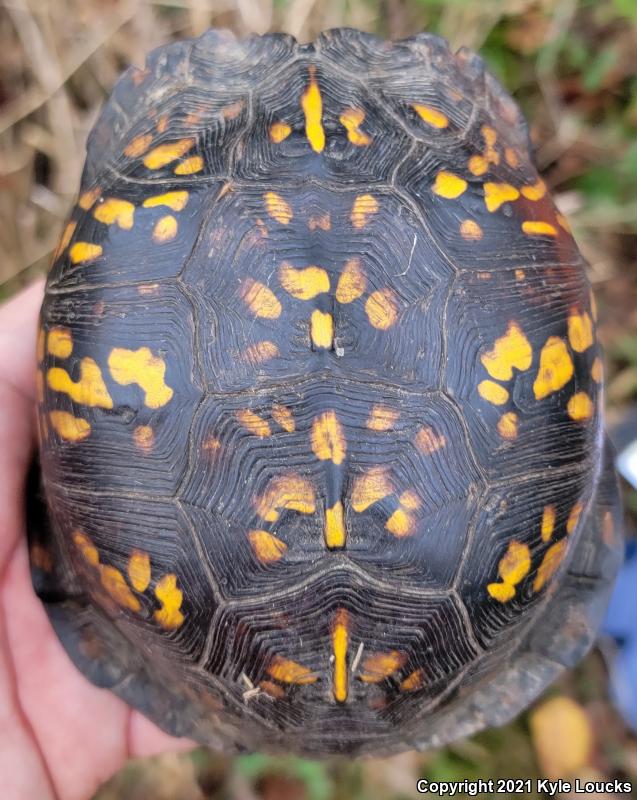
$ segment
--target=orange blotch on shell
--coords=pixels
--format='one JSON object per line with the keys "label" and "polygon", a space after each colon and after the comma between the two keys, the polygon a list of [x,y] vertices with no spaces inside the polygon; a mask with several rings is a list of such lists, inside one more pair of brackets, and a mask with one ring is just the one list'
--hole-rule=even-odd
{"label": "orange blotch on shell", "polygon": [[576,528],[583,509],[583,504],[580,500],[573,505],[573,506],[569,514],[566,525],[566,529],[568,534],[572,534]]}
{"label": "orange blotch on shell", "polygon": [[65,227],[61,237],[53,254],[53,262],[55,262],[69,245],[77,226],[77,221],[69,221]]}
{"label": "orange blotch on shell", "polygon": [[331,216],[329,211],[315,216],[310,216],[307,223],[310,231],[314,231],[318,228],[325,231],[331,230]]}
{"label": "orange blotch on shell", "polygon": [[344,430],[334,410],[329,410],[313,419],[311,434],[311,443],[312,451],[319,460],[329,460],[338,466],[343,462],[346,452],[346,442]]}
{"label": "orange blotch on shell", "polygon": [[287,550],[287,545],[279,538],[275,535],[264,530],[257,530],[253,529],[248,532],[248,537],[254,553],[257,558],[261,563],[266,564],[274,563],[280,560]]}
{"label": "orange blotch on shell", "polygon": [[178,223],[175,217],[171,215],[165,215],[157,221],[153,229],[152,237],[154,242],[158,244],[163,244],[172,241],[176,236],[178,232]]}
{"label": "orange blotch on shell", "polygon": [[62,439],[72,442],[79,442],[84,440],[90,435],[91,429],[90,423],[83,419],[79,418],[68,412],[55,410],[49,412],[49,420],[51,425],[55,431]]}
{"label": "orange blotch on shell", "polygon": [[518,426],[519,420],[517,414],[511,411],[512,412],[507,412],[501,416],[497,424],[497,430],[501,437],[508,440],[512,440],[516,438],[518,434]]}
{"label": "orange blotch on shell", "polygon": [[45,572],[51,572],[53,568],[53,561],[51,553],[39,544],[34,544],[30,547],[29,554],[31,564],[37,568]]}
{"label": "orange blotch on shell", "polygon": [[460,225],[460,231],[462,238],[468,241],[480,241],[483,237],[483,231],[479,224],[475,220],[465,219]]}
{"label": "orange blotch on shell", "polygon": [[528,545],[513,540],[509,543],[508,548],[506,553],[500,561],[498,567],[498,574],[501,580],[512,585],[517,585],[529,572],[531,565],[531,557]]}
{"label": "orange blotch on shell", "polygon": [[109,355],[108,364],[112,378],[121,385],[137,384],[144,392],[144,404],[151,408],[159,408],[167,404],[173,396],[173,391],[165,382],[166,363],[163,358],[154,355],[148,347],[143,347],[136,350],[130,350],[123,348],[114,348]]}
{"label": "orange blotch on shell", "polygon": [[535,184],[523,186],[520,191],[525,198],[532,201],[538,201],[546,195],[547,189],[546,185],[542,179],[539,179]]}
{"label": "orange blotch on shell", "polygon": [[100,568],[100,580],[103,587],[117,604],[134,612],[138,612],[141,608],[141,604],[129,588],[122,573],[117,569],[111,566],[106,566],[102,565]]}
{"label": "orange blotch on shell", "polygon": [[442,448],[446,445],[446,439],[444,435],[437,432],[430,426],[423,426],[418,431],[415,438],[415,442],[416,446],[420,452],[426,455],[431,455]]}
{"label": "orange blotch on shell", "polygon": [[336,299],[339,303],[346,304],[352,302],[362,296],[366,288],[367,281],[359,258],[355,257],[348,260],[345,265],[343,271],[339,277],[336,292]]}
{"label": "orange blotch on shell", "polygon": [[286,225],[293,219],[293,212],[291,207],[283,197],[277,193],[272,191],[264,192],[263,197],[267,214],[272,218],[281,224]]}
{"label": "orange blotch on shell", "polygon": [[272,319],[276,319],[280,316],[282,309],[281,303],[271,289],[262,283],[249,278],[244,281],[240,292],[242,299],[254,316],[259,318]]}
{"label": "orange blotch on shell", "polygon": [[113,408],[113,402],[103,378],[101,370],[92,358],[86,357],[80,361],[80,376],[78,381],[74,382],[67,371],[59,367],[50,368],[47,373],[47,384],[54,391],[66,394],[77,404],[108,409]]}
{"label": "orange blotch on shell", "polygon": [[375,328],[381,330],[386,330],[394,325],[398,317],[398,305],[395,293],[390,288],[386,287],[371,293],[365,302],[365,311],[370,324]]}
{"label": "orange blotch on shell", "polygon": [[483,155],[473,155],[468,162],[468,170],[475,176],[480,176],[486,173],[489,167],[489,160]]}
{"label": "orange blotch on shell", "polygon": [[163,133],[167,130],[169,123],[169,118],[168,114],[163,114],[158,120],[156,124],[156,129],[159,134]]}
{"label": "orange blotch on shell", "polygon": [[424,683],[424,671],[419,668],[411,673],[401,682],[399,687],[402,692],[412,692],[416,691],[422,687]]}
{"label": "orange blotch on shell", "polygon": [[99,186],[95,186],[80,195],[78,199],[78,205],[82,210],[86,211],[90,210],[101,194],[101,190]]}
{"label": "orange blotch on shell", "polygon": [[318,678],[309,668],[297,662],[277,655],[272,660],[265,671],[272,677],[279,682],[300,685],[308,685],[316,682]]}
{"label": "orange blotch on shell", "polygon": [[155,170],[164,167],[182,157],[193,148],[196,142],[195,138],[186,138],[171,143],[167,143],[159,145],[147,153],[143,160],[144,165],[149,169]]}
{"label": "orange blotch on shell", "polygon": [[530,368],[532,361],[532,347],[519,325],[514,321],[510,321],[505,334],[496,340],[492,349],[484,353],[480,358],[481,362],[491,377],[500,380],[510,380],[513,376],[513,369],[524,371]]}
{"label": "orange blotch on shell", "polygon": [[285,690],[280,686],[276,684],[271,681],[265,680],[261,680],[258,685],[261,690],[270,697],[274,699],[281,699],[285,697]]}
{"label": "orange blotch on shell", "polygon": [[370,412],[366,422],[366,427],[371,430],[381,432],[391,430],[401,414],[397,410],[378,404],[374,404]]}
{"label": "orange blotch on shell", "polygon": [[142,451],[148,453],[153,451],[155,440],[155,435],[151,426],[147,425],[138,425],[133,432],[133,439],[137,448]]}
{"label": "orange blotch on shell", "polygon": [[497,133],[495,129],[487,125],[483,125],[481,128],[481,132],[487,146],[488,147],[492,147],[496,144],[497,140]]}
{"label": "orange blotch on shell", "polygon": [[501,385],[491,380],[483,380],[478,385],[477,389],[479,394],[482,398],[495,405],[504,405],[509,399],[509,393],[507,389]]}
{"label": "orange blotch on shell", "polygon": [[72,354],[73,348],[73,339],[70,329],[60,326],[55,326],[49,331],[47,339],[47,352],[57,358],[64,359],[68,358]]}
{"label": "orange blotch on shell", "polygon": [[539,221],[530,220],[522,222],[522,229],[524,233],[531,236],[538,235],[556,237],[558,233],[556,228],[551,224],[545,221]]}
{"label": "orange blotch on shell", "polygon": [[550,540],[553,534],[556,518],[556,507],[553,505],[548,505],[544,507],[541,525],[541,535],[542,541],[546,542]]}
{"label": "orange blotch on shell", "polygon": [[245,360],[256,365],[264,363],[279,355],[279,350],[277,345],[273,341],[265,340],[256,343],[246,348],[244,352]]}
{"label": "orange blotch on shell", "polygon": [[242,426],[252,434],[261,438],[265,438],[271,436],[271,430],[267,421],[254,412],[246,409],[247,410],[240,410],[236,412],[236,417]]}
{"label": "orange blotch on shell", "polygon": [[177,586],[177,577],[173,574],[165,574],[158,582],[154,591],[155,596],[162,606],[154,612],[154,618],[162,628],[169,630],[173,630],[181,626],[185,620],[184,616],[180,609],[183,601],[183,593]]}
{"label": "orange blotch on shell", "polygon": [[130,555],[127,566],[127,572],[130,583],[134,590],[140,593],[144,593],[150,584],[151,576],[151,566],[149,554],[140,550],[136,549]]}
{"label": "orange blotch on shell", "polygon": [[573,395],[569,400],[567,404],[567,413],[575,422],[585,422],[591,419],[595,411],[595,407],[593,402],[586,392],[581,391]]}
{"label": "orange blotch on shell", "polygon": [[289,408],[279,404],[273,404],[271,411],[273,418],[281,428],[288,432],[295,432],[295,424],[292,412]]}
{"label": "orange blotch on shell", "polygon": [[120,228],[124,230],[129,230],[133,229],[135,206],[128,201],[110,197],[104,199],[95,206],[93,210],[93,215],[96,220],[104,224],[109,225],[115,224]]}
{"label": "orange blotch on shell", "polygon": [[313,266],[297,269],[284,261],[279,268],[278,275],[281,284],[285,291],[297,299],[306,301],[330,290],[330,282],[328,272],[321,267]]}
{"label": "orange blotch on shell", "polygon": [[446,199],[455,199],[462,195],[466,190],[468,186],[467,181],[451,172],[443,170],[437,173],[432,189],[433,193]]}
{"label": "orange blotch on shell", "polygon": [[340,115],[339,120],[342,125],[346,128],[348,140],[356,146],[365,146],[371,144],[372,138],[367,134],[360,130],[360,126],[363,122],[365,118],[365,113],[362,109],[354,108],[348,108]]}
{"label": "orange blotch on shell", "polygon": [[189,197],[189,192],[184,190],[175,190],[146,198],[143,202],[143,207],[148,208],[161,206],[165,206],[176,212],[182,211],[187,205]]}
{"label": "orange blotch on shell", "polygon": [[504,151],[505,160],[510,167],[515,168],[519,167],[520,163],[520,158],[517,153],[514,149],[510,147],[506,147]]}
{"label": "orange blotch on shell", "polygon": [[540,362],[537,376],[533,385],[534,394],[537,400],[541,400],[560,389],[567,384],[573,375],[574,369],[573,362],[564,341],[558,337],[553,336],[548,338],[540,353]]}
{"label": "orange blotch on shell", "polygon": [[362,671],[359,677],[364,683],[378,683],[392,675],[395,672],[403,667],[407,659],[406,654],[393,650],[391,651],[375,653],[368,656],[363,660]]}
{"label": "orange blotch on shell", "polygon": [[596,356],[591,367],[591,376],[596,383],[601,384],[603,381],[603,365],[601,359]]}
{"label": "orange blotch on shell", "polygon": [[80,530],[75,530],[73,533],[73,540],[85,560],[93,567],[98,567],[100,562],[99,553],[97,549],[88,536]]}
{"label": "orange blotch on shell", "polygon": [[594,341],[592,320],[587,312],[578,313],[576,309],[572,309],[568,317],[568,337],[571,348],[576,352],[583,353],[593,345]]}
{"label": "orange blotch on shell", "polygon": [[515,277],[517,282],[523,281],[525,278],[525,273],[524,269],[519,268],[515,270]]}
{"label": "orange blotch on shell", "polygon": [[429,125],[437,129],[443,129],[449,126],[449,120],[447,116],[439,110],[423,104],[417,103],[412,103],[412,107],[423,121]]}
{"label": "orange blotch on shell", "polygon": [[75,242],[71,247],[69,251],[69,256],[72,264],[84,263],[94,261],[100,256],[101,256],[103,251],[101,246],[96,244],[85,242]]}
{"label": "orange blotch on shell", "polygon": [[127,157],[136,158],[145,154],[151,146],[153,139],[153,134],[148,133],[135,136],[124,149],[124,153]]}
{"label": "orange blotch on shell", "polygon": [[281,510],[290,510],[306,514],[314,514],[316,509],[314,488],[310,482],[296,473],[278,476],[271,480],[264,494],[256,498],[254,502],[255,509],[258,515],[268,522],[274,522],[278,520]]}
{"label": "orange blotch on shell", "polygon": [[331,349],[333,345],[334,335],[334,327],[333,318],[330,313],[316,309],[311,313],[310,324],[310,336],[313,346],[318,348]]}
{"label": "orange blotch on shell", "polygon": [[514,201],[518,199],[520,195],[519,190],[511,185],[506,183],[485,182],[484,186],[485,200],[485,204],[488,211],[492,213],[496,211],[505,203]]}
{"label": "orange blotch on shell", "polygon": [[272,142],[277,144],[283,141],[291,134],[292,130],[291,126],[284,122],[280,121],[271,124],[269,131],[269,135]]}
{"label": "orange blotch on shell", "polygon": [[372,194],[361,194],[356,196],[350,214],[350,220],[353,226],[358,229],[365,227],[368,223],[373,215],[377,213],[379,209],[379,204],[377,199]]}
{"label": "orange blotch on shell", "polygon": [[492,598],[502,603],[507,602],[515,597],[515,587],[507,583],[492,583],[487,585],[487,591]]}
{"label": "orange blotch on shell", "polygon": [[187,158],[180,162],[174,169],[174,174],[181,176],[187,176],[199,173],[204,169],[204,161],[202,157],[198,155],[195,155]]}
{"label": "orange blotch on shell", "polygon": [[413,534],[416,526],[416,521],[411,513],[402,508],[398,508],[390,516],[385,525],[387,531],[397,538],[403,538]]}
{"label": "orange blotch on shell", "polygon": [[422,503],[418,495],[414,490],[408,489],[401,493],[399,500],[402,507],[412,511],[418,510],[421,507]]}
{"label": "orange blotch on shell", "polygon": [[563,539],[548,548],[537,571],[533,584],[533,590],[538,593],[554,575],[557,571],[566,553],[568,544],[567,539]]}
{"label": "orange blotch on shell", "polygon": [[351,505],[354,511],[359,513],[364,511],[372,505],[390,495],[393,491],[393,487],[386,469],[382,467],[372,467],[368,471],[357,477],[354,481],[351,492]]}

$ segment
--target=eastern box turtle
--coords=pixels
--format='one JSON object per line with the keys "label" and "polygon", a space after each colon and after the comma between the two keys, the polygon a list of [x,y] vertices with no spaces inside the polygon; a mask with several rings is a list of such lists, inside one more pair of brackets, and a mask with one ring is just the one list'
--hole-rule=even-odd
{"label": "eastern box turtle", "polygon": [[602,371],[593,298],[567,220],[557,211],[533,162],[526,125],[518,108],[475,55],[427,34],[392,43],[352,30],[333,30],[307,45],[281,34],[238,40],[222,31],[164,46],[122,76],[90,136],[80,194],[55,254],[41,315],[38,361],[41,482],[31,481],[29,523],[34,584],[70,657],[92,682],[111,689],[168,731],[219,748],[358,754],[431,747],[509,719],[590,648],[618,566],[621,537],[618,490],[602,427]]}

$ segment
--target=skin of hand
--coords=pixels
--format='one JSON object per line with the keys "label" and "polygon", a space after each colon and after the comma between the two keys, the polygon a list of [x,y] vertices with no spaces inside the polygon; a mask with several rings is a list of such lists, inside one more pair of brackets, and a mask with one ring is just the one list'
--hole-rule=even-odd
{"label": "skin of hand", "polygon": [[80,674],[62,648],[34,591],[30,579],[24,515],[24,487],[26,474],[35,444],[35,355],[37,320],[44,284],[40,280],[0,307],[0,610],[0,774],[4,788],[2,796],[8,800],[88,800],[105,780],[112,776],[128,759],[194,747],[193,743],[168,736],[110,692],[94,687]]}

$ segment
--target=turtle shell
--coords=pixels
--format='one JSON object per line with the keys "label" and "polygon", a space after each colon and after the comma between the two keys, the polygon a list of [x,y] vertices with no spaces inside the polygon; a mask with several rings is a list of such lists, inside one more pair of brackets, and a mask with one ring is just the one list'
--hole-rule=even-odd
{"label": "turtle shell", "polygon": [[168,731],[220,748],[356,754],[430,747],[509,719],[589,649],[620,560],[619,502],[613,469],[602,431],[602,373],[594,302],[576,244],[534,166],[525,124],[517,107],[475,55],[427,34],[392,43],[352,30],[334,30],[303,46],[287,35],[270,35],[241,41],[217,31],[160,48],[121,78],[89,138],[81,191],[54,258],[42,311],[38,358],[41,477],[34,472],[29,503],[33,577],[38,592],[70,657],[95,684],[109,687]]}

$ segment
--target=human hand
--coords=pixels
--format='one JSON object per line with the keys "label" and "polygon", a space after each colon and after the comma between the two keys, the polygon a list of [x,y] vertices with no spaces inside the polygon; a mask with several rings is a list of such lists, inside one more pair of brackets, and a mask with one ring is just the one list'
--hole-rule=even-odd
{"label": "human hand", "polygon": [[33,590],[29,570],[23,503],[25,479],[35,442],[35,357],[37,317],[43,294],[43,282],[38,282],[0,307],[0,612],[0,772],[4,786],[3,797],[10,800],[86,800],[129,758],[192,747],[193,743],[168,736],[110,692],[94,687],[80,674],[62,648]]}

